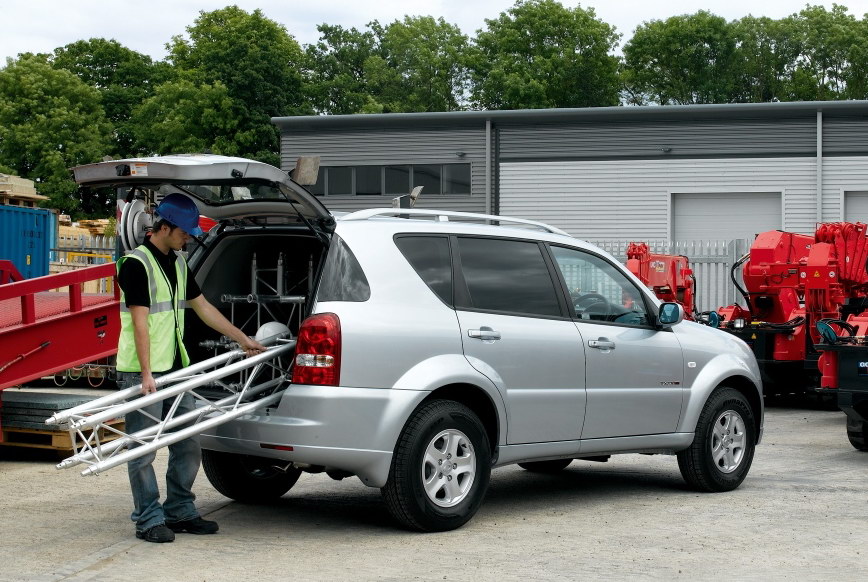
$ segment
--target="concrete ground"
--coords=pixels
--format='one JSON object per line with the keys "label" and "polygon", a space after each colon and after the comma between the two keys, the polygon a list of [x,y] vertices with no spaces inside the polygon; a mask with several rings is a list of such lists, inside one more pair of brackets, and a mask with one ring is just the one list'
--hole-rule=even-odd
{"label": "concrete ground", "polygon": [[[700,495],[685,488],[674,457],[625,455],[604,464],[576,461],[559,475],[534,475],[515,466],[494,470],[487,499],[473,521],[455,532],[420,535],[395,528],[376,489],[366,488],[353,478],[337,483],[323,474],[306,476],[274,506],[248,506],[225,500],[201,473],[196,488],[202,513],[219,522],[221,531],[212,537],[180,534],[174,543],[156,545],[137,540],[129,518],[131,499],[123,467],[95,477],[82,477],[73,469],[57,471],[54,456],[0,446],[0,580],[201,581],[242,580],[535,580],[624,579],[837,580],[864,580],[868,559],[868,454],[855,451],[846,440],[843,413],[788,405],[767,409],[765,438],[746,481],[736,492]],[[162,474],[167,458],[164,450],[156,461]]]}

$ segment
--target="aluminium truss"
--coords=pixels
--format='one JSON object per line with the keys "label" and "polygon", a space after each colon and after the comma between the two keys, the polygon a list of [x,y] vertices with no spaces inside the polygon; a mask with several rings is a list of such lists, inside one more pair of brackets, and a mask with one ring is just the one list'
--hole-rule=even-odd
{"label": "aluminium truss", "polygon": [[[157,378],[158,391],[141,397],[141,384],[60,412],[46,420],[46,424],[63,427],[69,431],[75,446],[75,454],[57,465],[58,469],[81,465],[87,465],[81,475],[94,475],[184,439],[198,434],[258,409],[276,404],[290,380],[290,362],[297,341],[274,336],[260,342],[270,347],[265,352],[246,358],[239,348]],[[163,419],[150,416],[157,424],[132,434],[124,431],[114,420],[135,410],[147,415],[142,408],[170,398],[175,399]],[[189,393],[196,399],[197,409],[183,414],[176,414],[182,397]],[[233,382],[223,381],[228,375],[240,380]]]}

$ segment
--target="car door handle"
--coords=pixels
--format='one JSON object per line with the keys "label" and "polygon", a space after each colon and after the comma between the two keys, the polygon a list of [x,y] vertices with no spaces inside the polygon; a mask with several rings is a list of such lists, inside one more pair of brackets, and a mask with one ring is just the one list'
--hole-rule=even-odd
{"label": "car door handle", "polygon": [[588,340],[588,347],[599,349],[606,350],[615,348],[615,343],[607,338],[599,338],[596,340]]}
{"label": "car door handle", "polygon": [[501,340],[501,333],[490,328],[485,327],[478,329],[468,329],[468,337],[475,338],[485,340]]}

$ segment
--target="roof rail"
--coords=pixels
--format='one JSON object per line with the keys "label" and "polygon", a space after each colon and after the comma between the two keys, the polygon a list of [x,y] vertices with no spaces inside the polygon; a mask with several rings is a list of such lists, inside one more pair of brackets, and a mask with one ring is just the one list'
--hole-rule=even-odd
{"label": "roof rail", "polygon": [[341,221],[352,221],[365,220],[375,217],[385,216],[398,217],[432,217],[443,222],[448,222],[449,217],[482,220],[489,222],[520,224],[537,227],[544,231],[555,234],[570,236],[567,232],[542,222],[506,216],[492,215],[454,211],[448,211],[421,209],[372,208],[353,212],[337,219]]}

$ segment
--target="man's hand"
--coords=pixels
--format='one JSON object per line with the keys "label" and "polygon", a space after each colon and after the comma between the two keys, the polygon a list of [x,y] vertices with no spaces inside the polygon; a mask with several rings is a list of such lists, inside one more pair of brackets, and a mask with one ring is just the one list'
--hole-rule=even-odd
{"label": "man's hand", "polygon": [[241,349],[243,349],[248,357],[264,352],[267,348],[261,344],[257,341],[249,337],[245,336],[243,341],[239,342]]}
{"label": "man's hand", "polygon": [[156,382],[151,372],[142,372],[142,384],[141,391],[142,395],[146,395],[150,393],[155,393],[157,390]]}

